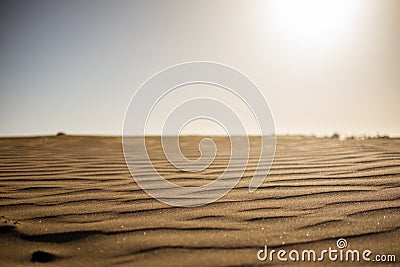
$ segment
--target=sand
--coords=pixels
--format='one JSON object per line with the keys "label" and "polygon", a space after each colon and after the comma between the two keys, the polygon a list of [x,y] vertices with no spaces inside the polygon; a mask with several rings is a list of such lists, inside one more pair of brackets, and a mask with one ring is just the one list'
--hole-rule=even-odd
{"label": "sand", "polygon": [[[214,203],[205,206],[191,208],[171,207],[150,197],[135,184],[125,163],[120,137],[55,136],[28,138],[0,138],[0,266],[32,265],[32,261],[52,266],[104,266],[117,265],[140,266],[232,266],[269,264],[280,265],[278,261],[262,262],[257,259],[257,252],[262,248],[291,250],[336,248],[337,238],[346,238],[349,248],[361,250],[369,249],[375,254],[395,254],[398,264],[400,256],[400,139],[344,140],[296,136],[278,136],[276,155],[270,174],[260,188],[252,194],[247,191],[256,158],[253,154],[247,171],[237,186],[226,196]],[[210,169],[197,174],[186,175],[170,166],[161,155],[157,138],[150,138],[148,142],[151,155],[162,173],[173,182],[184,185],[199,185],[207,183],[217,177],[226,163],[226,139],[216,138],[219,154]],[[181,143],[188,148],[198,141],[199,137],[185,137]],[[340,266],[344,263],[326,261],[310,265],[322,266],[329,265]],[[185,149],[186,156],[195,158],[198,153],[196,149]],[[257,138],[251,143],[257,149]],[[394,265],[385,262],[384,266]]]}

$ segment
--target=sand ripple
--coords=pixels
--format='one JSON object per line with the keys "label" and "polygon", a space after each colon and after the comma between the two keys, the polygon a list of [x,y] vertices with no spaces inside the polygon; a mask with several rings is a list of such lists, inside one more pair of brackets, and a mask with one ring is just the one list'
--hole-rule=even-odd
{"label": "sand ripple", "polygon": [[[80,265],[108,266],[112,264],[133,265],[173,266],[214,265],[222,266],[259,265],[256,254],[263,246],[305,249],[334,247],[337,238],[344,237],[351,246],[358,249],[368,249],[381,253],[400,254],[400,212],[400,139],[340,140],[296,136],[290,137],[278,137],[276,157],[269,176],[261,187],[253,193],[248,193],[248,186],[256,165],[257,139],[252,140],[254,150],[244,177],[230,193],[218,201],[207,206],[191,208],[170,207],[151,198],[134,183],[125,164],[121,146],[121,137],[82,137],[60,136],[29,138],[0,138],[0,238],[2,246],[0,257],[3,266],[28,264],[32,261],[46,261],[63,266]],[[230,154],[223,138],[215,138],[219,152],[211,168],[198,173],[185,174],[170,166],[161,153],[158,137],[149,139],[150,153],[159,171],[176,184],[198,186],[216,179],[226,165]],[[199,137],[187,137],[182,140],[186,156],[195,158],[199,153],[189,145],[198,142]],[[236,170],[230,174],[235,178]],[[140,175],[146,175],[145,169]]]}

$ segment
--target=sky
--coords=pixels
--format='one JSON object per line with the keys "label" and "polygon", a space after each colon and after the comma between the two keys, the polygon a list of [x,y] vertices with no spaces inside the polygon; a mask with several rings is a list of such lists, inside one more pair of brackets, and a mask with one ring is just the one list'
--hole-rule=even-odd
{"label": "sky", "polygon": [[[247,75],[261,90],[268,102],[273,115],[277,134],[308,134],[327,135],[336,132],[346,135],[366,135],[386,134],[400,137],[400,0],[348,0],[326,1],[315,0],[247,1],[88,1],[42,1],[4,1],[0,2],[0,136],[7,136],[55,134],[60,131],[73,134],[121,135],[124,116],[133,94],[146,79],[163,69],[176,64],[193,61],[210,61],[228,65]],[[198,124],[184,132],[190,134],[213,133],[213,125]],[[208,91],[194,88],[194,93]]]}

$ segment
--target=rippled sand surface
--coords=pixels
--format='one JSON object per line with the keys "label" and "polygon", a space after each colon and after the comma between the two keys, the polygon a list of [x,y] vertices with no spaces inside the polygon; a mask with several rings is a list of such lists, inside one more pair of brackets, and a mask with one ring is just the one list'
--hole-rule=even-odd
{"label": "rippled sand surface", "polygon": [[[248,188],[252,173],[256,167],[258,139],[252,138],[252,154],[245,175],[230,193],[216,202],[205,206],[190,208],[171,207],[151,198],[135,184],[125,163],[120,137],[96,137],[59,136],[28,138],[0,138],[0,266],[31,265],[31,261],[44,262],[51,266],[108,266],[113,265],[146,266],[228,266],[276,264],[280,262],[259,262],[256,253],[267,244],[270,249],[311,249],[320,250],[335,247],[337,238],[346,238],[349,248],[362,250],[367,249],[380,254],[395,254],[400,262],[400,139],[344,140],[295,136],[277,138],[276,156],[269,175],[261,187],[253,193],[249,193]],[[149,153],[158,169],[165,177],[176,184],[197,186],[210,182],[222,173],[229,157],[229,146],[225,138],[214,138],[218,148],[217,157],[211,167],[199,173],[184,174],[169,164],[162,154],[158,138],[148,138]],[[200,137],[185,137],[181,140],[184,153],[189,158],[199,157],[197,146]],[[341,263],[325,262],[324,266],[328,264],[340,266]],[[237,172],[231,171],[233,178]]]}

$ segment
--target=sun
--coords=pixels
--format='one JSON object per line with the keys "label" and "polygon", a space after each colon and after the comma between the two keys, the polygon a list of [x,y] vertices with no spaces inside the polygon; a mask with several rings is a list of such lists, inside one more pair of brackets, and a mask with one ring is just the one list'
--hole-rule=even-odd
{"label": "sun", "polygon": [[281,35],[291,41],[308,44],[330,42],[339,38],[343,38],[352,28],[362,6],[359,0],[276,0],[267,3],[268,7],[268,18],[271,26]]}

